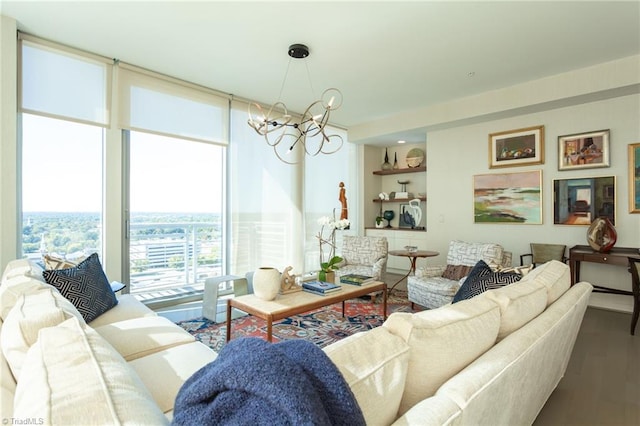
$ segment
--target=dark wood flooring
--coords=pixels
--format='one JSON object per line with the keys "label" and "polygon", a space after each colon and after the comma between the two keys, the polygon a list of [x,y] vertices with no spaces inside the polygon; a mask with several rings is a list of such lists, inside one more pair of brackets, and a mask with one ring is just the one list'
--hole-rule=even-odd
{"label": "dark wood flooring", "polygon": [[588,307],[565,375],[541,411],[534,424],[538,426],[555,425],[640,425],[640,327],[636,331],[636,337],[629,334],[631,314],[610,311]]}

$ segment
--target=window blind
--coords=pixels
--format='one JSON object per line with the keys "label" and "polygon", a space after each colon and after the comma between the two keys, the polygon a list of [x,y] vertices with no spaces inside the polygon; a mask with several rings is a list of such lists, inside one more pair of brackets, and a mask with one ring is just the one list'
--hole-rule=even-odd
{"label": "window blind", "polygon": [[55,118],[61,118],[79,122],[107,127],[110,119],[109,108],[109,98],[112,67],[107,59],[44,41],[22,34],[20,40],[19,104],[20,111]]}
{"label": "window blind", "polygon": [[142,70],[138,70],[125,64],[119,64],[118,71],[119,112],[119,126],[124,129],[143,131],[169,136],[224,145],[228,144],[228,119],[229,102],[228,97],[203,88]]}

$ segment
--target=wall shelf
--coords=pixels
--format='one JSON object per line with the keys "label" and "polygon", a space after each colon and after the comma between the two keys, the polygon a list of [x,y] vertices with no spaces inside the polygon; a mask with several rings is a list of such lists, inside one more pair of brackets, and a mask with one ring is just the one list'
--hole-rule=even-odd
{"label": "wall shelf", "polygon": [[420,166],[420,167],[400,169],[381,170],[377,170],[373,171],[374,176],[375,175],[384,175],[403,174],[410,173],[425,172],[426,170],[426,166]]}
{"label": "wall shelf", "polygon": [[421,201],[426,201],[426,197],[416,197],[412,198],[398,198],[386,200],[383,200],[379,198],[375,199],[373,199],[373,202],[377,202],[381,203],[408,202],[414,199],[418,199]]}
{"label": "wall shelf", "polygon": [[386,227],[381,228],[373,227],[365,227],[365,230],[369,230],[388,231],[399,231],[420,232],[426,232],[426,228],[422,229],[403,228],[395,227],[388,228]]}

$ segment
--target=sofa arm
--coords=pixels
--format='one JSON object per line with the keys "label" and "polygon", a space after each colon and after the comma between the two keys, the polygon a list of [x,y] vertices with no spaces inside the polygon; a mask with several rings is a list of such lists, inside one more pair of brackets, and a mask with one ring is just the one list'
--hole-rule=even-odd
{"label": "sofa arm", "polygon": [[375,278],[379,280],[382,279],[386,271],[387,257],[382,257],[375,262],[372,267],[373,269],[373,274]]}
{"label": "sofa arm", "polygon": [[417,267],[415,273],[416,277],[426,278],[442,276],[446,268],[446,265],[433,265],[435,266]]}

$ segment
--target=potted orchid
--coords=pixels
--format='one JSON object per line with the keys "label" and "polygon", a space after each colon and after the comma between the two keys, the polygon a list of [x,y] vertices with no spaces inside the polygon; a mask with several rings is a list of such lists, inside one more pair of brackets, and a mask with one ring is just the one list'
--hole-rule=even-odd
{"label": "potted orchid", "polygon": [[[324,216],[318,219],[318,223],[321,227],[317,237],[319,241],[320,253],[320,270],[318,273],[318,279],[321,281],[332,281],[334,276],[334,271],[339,269],[339,264],[343,261],[342,257],[335,255],[336,245],[336,230],[349,229],[350,223],[348,219],[343,219],[337,220],[328,216]],[[328,245],[328,254],[325,258],[325,251]]]}

